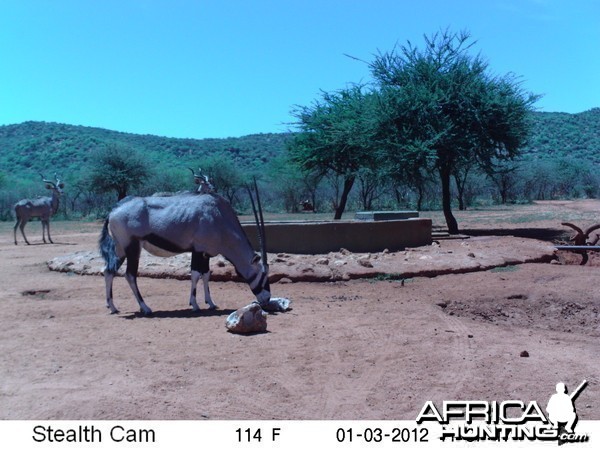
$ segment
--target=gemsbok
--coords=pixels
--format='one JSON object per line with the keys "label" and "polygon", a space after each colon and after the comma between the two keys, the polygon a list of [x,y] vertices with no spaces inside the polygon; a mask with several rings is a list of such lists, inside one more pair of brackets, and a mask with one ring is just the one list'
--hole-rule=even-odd
{"label": "gemsbok", "polygon": [[48,236],[48,240],[53,243],[50,233],[50,227],[49,223],[51,216],[55,214],[58,209],[60,196],[63,191],[64,185],[55,173],[55,182],[48,180],[40,173],[43,182],[46,183],[46,188],[52,191],[52,197],[40,197],[32,199],[23,199],[16,203],[14,207],[17,222],[14,227],[14,244],[17,245],[17,228],[20,228],[21,233],[26,243],[30,244],[24,232],[24,228],[30,219],[36,217],[40,218],[42,225],[42,234],[43,242],[46,243],[46,231]]}
{"label": "gemsbok", "polygon": [[196,288],[199,278],[203,278],[205,301],[211,310],[217,308],[211,298],[208,284],[210,276],[209,258],[221,254],[234,265],[237,272],[247,283],[261,306],[267,305],[271,297],[270,290],[263,217],[256,185],[255,189],[260,216],[256,212],[252,195],[250,191],[258,232],[262,256],[255,253],[231,205],[221,196],[213,192],[201,194],[183,194],[165,197],[134,197],[123,199],[110,213],[104,224],[99,241],[100,252],[106,263],[104,270],[106,293],[106,305],[112,313],[119,313],[113,302],[112,284],[116,273],[126,259],[127,264],[125,276],[143,314],[149,315],[153,312],[145,303],[137,285],[137,275],[142,247],[153,255],[166,257],[191,251],[191,289],[189,303],[195,312],[199,310],[196,298]]}

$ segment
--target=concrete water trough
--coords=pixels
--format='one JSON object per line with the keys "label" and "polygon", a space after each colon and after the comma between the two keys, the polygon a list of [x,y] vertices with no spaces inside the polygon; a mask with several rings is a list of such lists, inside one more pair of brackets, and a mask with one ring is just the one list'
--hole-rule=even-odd
{"label": "concrete water trough", "polygon": [[370,221],[376,221],[399,220],[410,219],[419,217],[419,211],[402,210],[404,211],[361,211],[355,213],[355,220]]}
{"label": "concrete water trough", "polygon": [[[390,251],[397,251],[409,247],[417,247],[432,244],[432,219],[416,218],[400,220],[307,221],[293,221],[265,222],[265,230],[268,252],[276,253],[321,254],[338,251],[343,248],[353,252],[380,252],[386,249]],[[258,249],[256,226],[251,223],[242,223],[243,228],[254,246]]]}

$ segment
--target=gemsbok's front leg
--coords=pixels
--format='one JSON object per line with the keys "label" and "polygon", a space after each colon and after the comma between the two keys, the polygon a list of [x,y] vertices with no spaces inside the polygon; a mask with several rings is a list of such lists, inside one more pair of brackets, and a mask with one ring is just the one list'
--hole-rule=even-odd
{"label": "gemsbok's front leg", "polygon": [[217,309],[217,307],[213,302],[210,295],[209,285],[208,285],[210,276],[209,261],[210,260],[209,256],[202,252],[192,252],[191,269],[191,285],[190,300],[189,302],[195,312],[200,309],[197,303],[197,284],[200,278],[202,278],[204,290],[205,302],[211,310],[213,309]]}

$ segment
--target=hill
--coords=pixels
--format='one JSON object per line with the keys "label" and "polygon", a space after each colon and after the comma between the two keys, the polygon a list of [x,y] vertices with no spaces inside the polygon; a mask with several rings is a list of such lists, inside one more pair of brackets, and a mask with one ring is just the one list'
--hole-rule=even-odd
{"label": "hill", "polygon": [[[242,168],[257,168],[284,152],[286,143],[290,136],[286,133],[274,134],[257,134],[236,138],[210,139],[185,139],[133,134],[91,127],[42,122],[26,122],[21,124],[0,126],[0,171],[17,175],[31,172],[54,171],[65,173],[80,169],[88,160],[92,152],[105,145],[114,144],[143,153],[151,161],[168,166],[195,165],[201,164],[202,159],[214,154],[227,154]],[[523,151],[524,159],[545,159],[574,158],[600,165],[600,107],[579,114],[536,112],[532,114],[533,127],[529,144]]]}
{"label": "hill", "polygon": [[67,173],[80,170],[86,163],[93,152],[102,147],[113,144],[141,153],[152,162],[172,166],[191,165],[197,167],[205,157],[218,154],[227,154],[237,164],[245,168],[252,168],[266,162],[284,151],[287,134],[258,134],[235,138],[213,139],[191,139],[169,138],[150,135],[140,135],[113,131],[99,128],[42,122],[27,122],[14,125],[0,126],[0,171],[17,175],[23,173],[45,171],[56,171],[60,173]]}
{"label": "hill", "polygon": [[[39,195],[42,188],[38,175],[41,171],[49,178],[56,171],[70,187],[64,196],[69,210],[85,216],[104,211],[114,202],[113,194],[99,198],[86,180],[93,154],[106,146],[116,146],[124,151],[138,152],[147,162],[152,173],[143,190],[132,192],[147,195],[157,191],[173,191],[190,188],[187,167],[218,166],[223,168],[220,178],[222,190],[233,203],[242,178],[249,174],[269,174],[262,181],[270,186],[266,191],[267,201],[274,210],[294,212],[302,199],[311,198],[321,211],[327,211],[337,200],[337,192],[330,180],[325,180],[311,191],[305,180],[282,162],[291,133],[257,134],[235,138],[213,139],[183,139],[125,133],[98,128],[41,122],[27,122],[0,127],[0,221],[9,218],[15,201],[26,196]],[[576,114],[539,112],[531,113],[532,130],[528,146],[524,149],[516,172],[506,172],[493,182],[483,174],[474,173],[465,188],[469,196],[468,207],[478,198],[485,202],[526,201],[558,198],[593,197],[600,195],[600,177],[596,168],[600,163],[600,107]],[[352,207],[388,209],[424,207],[439,208],[439,189],[434,180],[424,193],[423,204],[411,186],[405,187],[404,197],[381,184],[377,202],[368,207],[355,191]]]}
{"label": "hill", "polygon": [[600,108],[594,108],[584,112],[575,114],[552,112],[536,112],[532,114],[533,124],[529,145],[524,150],[524,158],[549,158],[553,159],[562,158],[575,158],[595,164],[600,164]]}

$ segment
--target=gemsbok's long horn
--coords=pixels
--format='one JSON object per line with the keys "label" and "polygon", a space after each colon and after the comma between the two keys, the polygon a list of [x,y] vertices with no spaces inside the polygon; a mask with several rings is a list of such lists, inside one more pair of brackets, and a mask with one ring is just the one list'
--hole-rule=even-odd
{"label": "gemsbok's long horn", "polygon": [[[264,224],[264,220],[260,198],[257,183],[254,177],[254,188],[256,196],[256,203],[255,205],[253,194],[249,186],[246,186],[248,191],[257,227],[257,231],[262,260],[264,265],[268,266],[266,246],[265,229]],[[256,205],[257,203],[258,207],[258,213]]]}

